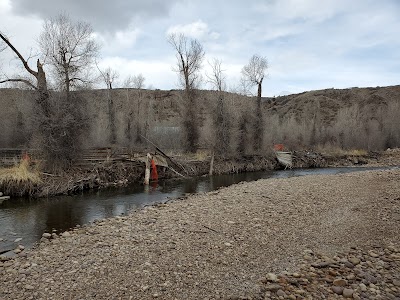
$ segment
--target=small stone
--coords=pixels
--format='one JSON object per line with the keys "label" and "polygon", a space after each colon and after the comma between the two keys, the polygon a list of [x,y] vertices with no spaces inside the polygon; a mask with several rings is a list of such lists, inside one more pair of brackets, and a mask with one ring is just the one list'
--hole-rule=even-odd
{"label": "small stone", "polygon": [[279,284],[269,284],[264,287],[266,289],[264,290],[271,291],[276,291],[282,288],[281,287]]}
{"label": "small stone", "polygon": [[347,260],[354,265],[357,265],[361,263],[359,262],[361,262],[359,258],[355,257],[351,257]]}
{"label": "small stone", "polygon": [[286,297],[286,293],[282,290],[280,288],[277,292],[277,296],[282,297]]}
{"label": "small stone", "polygon": [[365,284],[364,283],[360,283],[362,284],[359,284],[360,290],[363,292],[367,291],[367,288]]}
{"label": "small stone", "polygon": [[393,285],[398,286],[400,286],[400,280],[394,279],[393,281]]}
{"label": "small stone", "polygon": [[50,239],[52,235],[49,233],[43,233],[42,236],[43,238]]}
{"label": "small stone", "polygon": [[313,267],[318,268],[324,268],[328,267],[332,265],[332,262],[330,261],[321,261],[323,262],[313,263],[312,265]]}
{"label": "small stone", "polygon": [[30,285],[26,285],[25,288],[25,289],[29,290],[33,290],[34,288],[34,287]]}
{"label": "small stone", "polygon": [[345,286],[347,285],[347,281],[345,279],[339,278],[340,279],[336,279],[333,281],[333,285],[336,286]]}
{"label": "small stone", "polygon": [[343,263],[345,264],[344,265],[347,267],[352,269],[353,267],[354,269],[354,264],[350,263],[352,262],[347,261]]}
{"label": "small stone", "polygon": [[368,253],[371,257],[376,258],[380,256],[376,253],[372,251],[369,251]]}
{"label": "small stone", "polygon": [[353,290],[348,288],[344,288],[343,292],[343,296],[346,298],[352,298],[354,292]]}
{"label": "small stone", "polygon": [[26,248],[22,245],[18,245],[18,249],[20,249],[22,251]]}
{"label": "small stone", "polygon": [[376,284],[378,280],[377,279],[377,278],[369,274],[366,274],[364,277],[367,282],[369,283]]}
{"label": "small stone", "polygon": [[334,286],[333,285],[332,290],[335,294],[341,295],[343,293],[344,287],[340,286]]}
{"label": "small stone", "polygon": [[21,241],[22,239],[23,238],[18,238],[14,240],[14,243],[17,243]]}
{"label": "small stone", "polygon": [[266,276],[269,281],[275,282],[279,281],[278,280],[277,274],[276,276],[274,273],[268,273],[267,276]]}
{"label": "small stone", "polygon": [[70,237],[71,235],[68,231],[64,231],[66,232],[62,233],[62,237]]}
{"label": "small stone", "polygon": [[227,242],[225,242],[224,245],[228,247],[232,247],[232,244]]}

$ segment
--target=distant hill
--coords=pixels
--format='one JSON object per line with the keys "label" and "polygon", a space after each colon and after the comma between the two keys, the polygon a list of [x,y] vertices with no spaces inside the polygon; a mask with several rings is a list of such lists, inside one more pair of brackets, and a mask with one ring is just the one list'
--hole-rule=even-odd
{"label": "distant hill", "polygon": [[[327,89],[262,99],[265,125],[264,138],[265,149],[276,143],[284,143],[293,148],[309,148],[318,145],[333,145],[344,148],[364,148],[370,150],[400,146],[400,86],[339,89]],[[152,138],[165,148],[181,148],[182,141],[179,131],[182,121],[181,115],[182,107],[186,104],[181,90],[173,90],[167,91],[155,90],[113,89],[110,94],[107,90],[98,90],[76,91],[83,105],[87,123],[84,141],[84,147],[109,147],[109,96],[113,100],[115,111],[117,146],[134,147],[142,143],[141,134]],[[0,148],[31,147],[28,143],[34,133],[32,123],[35,118],[34,107],[34,91],[11,89],[0,89]],[[239,136],[247,135],[246,143],[250,143],[253,136],[250,125],[254,120],[255,97],[251,97],[225,92],[223,96],[232,128],[232,144],[238,143]],[[198,101],[197,111],[201,117],[201,147],[210,147],[213,143],[213,119],[216,113],[219,94],[214,91],[200,90],[196,93]]]}

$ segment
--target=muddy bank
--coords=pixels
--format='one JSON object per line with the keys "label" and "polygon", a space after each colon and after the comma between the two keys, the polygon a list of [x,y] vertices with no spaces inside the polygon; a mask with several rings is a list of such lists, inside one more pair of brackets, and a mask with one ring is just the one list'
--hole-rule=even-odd
{"label": "muddy bank", "polygon": [[[376,257],[365,258],[366,251],[376,246],[375,254],[385,258],[380,249],[398,249],[400,219],[399,202],[400,187],[398,183],[400,170],[372,171],[330,176],[313,176],[284,179],[272,179],[240,184],[205,194],[201,194],[132,212],[129,216],[112,218],[72,230],[59,236],[44,235],[42,242],[34,250],[19,249],[19,257],[0,263],[0,276],[2,283],[0,299],[24,299],[31,296],[35,299],[120,299],[260,299],[275,295],[280,288],[285,294],[309,295],[303,282],[310,281],[318,299],[325,293],[320,288],[328,285],[328,297],[335,298],[329,281],[319,282],[317,275],[304,274],[301,267],[305,255],[317,254],[316,258],[320,260],[331,257],[339,251],[344,253],[341,258],[359,257],[362,263],[359,267],[365,274],[366,269],[377,281],[373,290],[395,287],[391,294],[399,292],[392,282],[398,279],[398,255],[394,250],[386,255],[393,261],[383,261],[388,269],[386,273],[376,270],[381,263],[375,261]],[[268,285],[267,273],[284,274],[287,279],[277,275],[279,288]],[[327,276],[321,271],[321,280],[330,276],[334,280],[342,276],[332,260],[332,270]],[[350,285],[362,283],[349,276],[345,287],[359,293]],[[290,278],[297,278],[299,287],[293,290],[289,285],[296,283]],[[359,253],[351,252],[351,248],[364,249]],[[393,277],[389,282],[385,274]]]}
{"label": "muddy bank", "polygon": [[[29,182],[22,181],[0,184],[0,189],[6,194],[12,196],[21,196],[44,197],[65,194],[72,194],[91,189],[126,186],[130,184],[143,182],[145,169],[144,164],[130,161],[111,161],[99,163],[90,167],[76,167],[59,175],[41,173],[42,182],[33,184]],[[325,154],[309,151],[293,151],[293,168],[314,168],[363,165],[370,166],[391,166],[400,165],[400,149],[389,150],[381,153],[368,153],[361,155],[335,154]],[[225,159],[215,158],[213,169],[213,174],[226,174],[283,169],[273,154],[266,156],[249,156],[232,159]],[[211,158],[199,160],[190,160],[180,157],[175,159],[183,168],[178,170],[183,176],[200,176],[209,174]],[[178,174],[170,169],[163,167],[158,167],[159,179],[180,178]]]}

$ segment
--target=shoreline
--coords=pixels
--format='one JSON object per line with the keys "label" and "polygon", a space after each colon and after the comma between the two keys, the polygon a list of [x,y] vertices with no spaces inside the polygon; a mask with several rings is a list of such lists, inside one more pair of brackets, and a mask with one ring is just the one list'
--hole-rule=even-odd
{"label": "shoreline", "polygon": [[[112,162],[102,163],[90,169],[73,168],[72,170],[61,175],[54,175],[46,173],[42,173],[43,178],[42,183],[36,184],[26,183],[22,181],[17,184],[13,182],[0,186],[9,196],[29,196],[35,198],[49,197],[60,195],[74,194],[80,192],[91,189],[100,189],[112,187],[121,187],[142,182],[144,175],[144,167],[118,161]],[[293,169],[308,168],[366,166],[391,166],[400,165],[400,149],[394,149],[385,151],[381,153],[373,153],[360,155],[340,154],[329,154],[313,153],[309,156],[307,151],[294,151],[294,164]],[[269,171],[284,169],[279,164],[274,156],[252,156],[233,160],[216,160],[214,163],[214,174],[229,174],[259,171]],[[188,161],[183,161],[179,162],[186,167],[188,171],[187,177],[203,176],[208,174],[210,162],[208,160]],[[160,175],[160,179],[181,178],[173,172],[168,170],[159,170]]]}
{"label": "shoreline", "polygon": [[[49,241],[45,238],[35,249],[22,251],[25,257],[18,257],[2,264],[0,270],[7,292],[0,296],[7,297],[11,295],[23,297],[33,286],[38,298],[55,297],[62,299],[81,297],[91,298],[94,290],[99,299],[118,297],[129,299],[153,299],[156,294],[162,299],[178,299],[217,298],[215,292],[223,298],[233,295],[244,297],[261,293],[259,280],[269,272],[296,271],[304,250],[311,249],[331,255],[337,251],[349,250],[352,246],[371,247],[378,244],[384,247],[400,239],[395,229],[399,227],[398,208],[395,196],[400,194],[398,183],[399,170],[359,172],[341,175],[315,175],[284,179],[270,179],[238,184],[212,192],[195,195],[135,211],[124,217],[116,217],[72,230],[61,237]],[[46,292],[35,279],[43,276],[52,279]],[[17,284],[21,291],[15,291],[10,283],[18,277]],[[73,280],[75,274],[80,280]],[[72,267],[69,273],[67,265]]]}

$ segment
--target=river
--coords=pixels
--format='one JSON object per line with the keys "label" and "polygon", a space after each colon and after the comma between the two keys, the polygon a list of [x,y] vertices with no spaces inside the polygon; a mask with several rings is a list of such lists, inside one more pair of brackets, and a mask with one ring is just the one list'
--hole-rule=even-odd
{"label": "river", "polygon": [[19,244],[30,247],[39,240],[44,232],[62,232],[76,226],[90,223],[94,221],[114,216],[127,214],[130,210],[157,203],[164,202],[171,198],[176,198],[189,194],[207,192],[244,181],[251,181],[270,178],[284,178],[307,175],[347,173],[357,171],[383,169],[385,168],[347,167],[341,168],[299,169],[280,171],[257,172],[199,177],[175,180],[165,180],[148,187],[141,185],[134,185],[123,188],[117,188],[88,191],[81,194],[70,196],[61,196],[39,199],[11,199],[0,204],[0,253],[5,251],[14,249]]}

